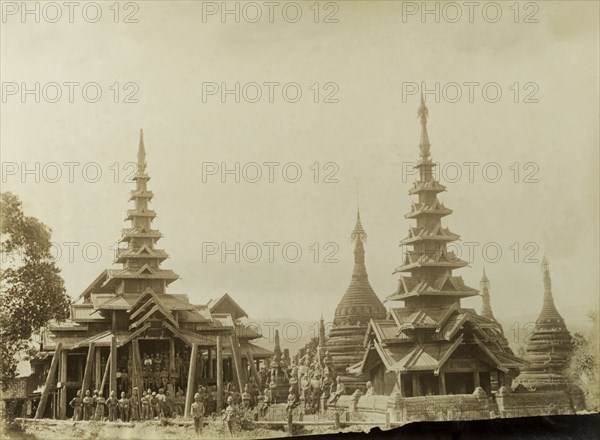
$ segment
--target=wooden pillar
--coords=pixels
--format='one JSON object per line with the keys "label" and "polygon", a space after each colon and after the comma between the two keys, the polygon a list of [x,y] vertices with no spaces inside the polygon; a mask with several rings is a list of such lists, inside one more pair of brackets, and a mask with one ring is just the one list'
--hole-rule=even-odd
{"label": "wooden pillar", "polygon": [[287,435],[289,436],[293,436],[293,420],[292,411],[289,411],[288,416],[287,425],[288,431]]}
{"label": "wooden pillar", "polygon": [[56,347],[54,355],[51,362],[50,367],[43,391],[41,395],[39,403],[34,418],[39,420],[43,415],[45,408],[49,395],[51,387],[53,386],[57,369],[62,350],[62,343],[58,342]]}
{"label": "wooden pillar", "polygon": [[138,338],[132,340],[131,345],[132,343],[133,359],[135,367],[134,368],[136,372],[137,381],[138,381],[137,385],[139,393],[138,397],[141,397],[141,393],[143,390],[143,370],[141,357],[139,347]]}
{"label": "wooden pillar", "polygon": [[444,372],[440,372],[438,377],[439,383],[439,394],[442,395],[446,395],[446,381],[445,374]]}
{"label": "wooden pillar", "polygon": [[195,342],[192,346],[188,376],[188,380],[186,392],[186,396],[184,412],[184,417],[189,418],[190,414],[191,405],[193,400],[196,369],[198,346]]}
{"label": "wooden pillar", "polygon": [[[405,396],[405,392],[403,382],[403,377],[402,375],[399,371],[397,374],[397,386],[398,394],[401,396]],[[383,390],[375,389],[375,393],[381,394]]]}
{"label": "wooden pillar", "polygon": [[223,390],[223,364],[222,347],[222,343],[221,336],[216,336],[216,357],[217,355],[216,364],[216,370],[217,376],[216,380],[217,384],[217,395],[216,408],[217,414],[220,414],[222,408]]}
{"label": "wooden pillar", "polygon": [[255,361],[254,361],[252,353],[248,350],[246,353],[252,376],[255,380],[256,384],[260,386],[260,377],[256,368]]}
{"label": "wooden pillar", "polygon": [[479,372],[477,371],[473,373],[474,383],[474,388],[480,387],[480,381]]}
{"label": "wooden pillar", "polygon": [[174,368],[175,362],[175,345],[174,336],[172,336],[169,340],[169,364],[170,368]]}
{"label": "wooden pillar", "polygon": [[116,337],[114,334],[111,338],[111,348],[110,371],[110,385],[108,397],[111,391],[115,391],[116,395],[117,387],[117,342]]}
{"label": "wooden pillar", "polygon": [[419,377],[418,373],[413,373],[412,376],[413,397],[417,397],[421,395],[420,390],[420,384]]}
{"label": "wooden pillar", "polygon": [[499,388],[498,375],[498,374],[497,370],[494,370],[490,371],[490,379],[491,389],[493,393],[497,392]]}
{"label": "wooden pillar", "polygon": [[207,376],[210,380],[214,378],[213,361],[212,351],[212,347],[208,347],[207,352],[207,368],[208,366]]}
{"label": "wooden pillar", "polygon": [[101,347],[96,347],[95,352],[95,364],[94,362],[95,369],[95,388],[97,391],[100,387],[102,379],[101,358]]}
{"label": "wooden pillar", "polygon": [[59,380],[61,383],[61,387],[59,391],[59,419],[66,419],[67,401],[67,390],[66,386],[67,378],[67,361],[68,351],[64,349],[61,353],[60,361],[59,374]]}
{"label": "wooden pillar", "polygon": [[237,379],[238,391],[241,392],[243,391],[245,383],[244,376],[245,378],[245,373],[242,366],[241,352],[239,343],[235,334],[234,334],[229,337],[230,346],[232,355],[232,365],[235,369],[235,374]]}
{"label": "wooden pillar", "polygon": [[105,369],[100,387],[98,391],[102,394],[104,392],[104,388],[107,380],[110,369],[112,354],[109,354],[105,368]]}
{"label": "wooden pillar", "polygon": [[85,391],[89,388],[89,384],[91,379],[95,350],[95,345],[92,341],[89,345],[85,366],[82,383],[81,393],[82,399],[85,395]]}

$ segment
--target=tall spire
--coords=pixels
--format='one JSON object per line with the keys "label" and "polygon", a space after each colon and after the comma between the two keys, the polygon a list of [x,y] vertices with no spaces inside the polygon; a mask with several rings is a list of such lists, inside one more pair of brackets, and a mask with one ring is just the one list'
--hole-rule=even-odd
{"label": "tall spire", "polygon": [[551,319],[554,320],[559,320],[562,322],[563,320],[556,308],[553,297],[551,279],[548,260],[545,255],[542,260],[541,266],[543,274],[544,295],[543,300],[543,305],[542,310],[538,318],[538,321]]}
{"label": "tall spire", "polygon": [[490,288],[490,282],[487,276],[484,267],[483,271],[483,275],[480,284],[482,300],[482,305],[481,316],[490,320],[496,321],[492,311],[491,304],[489,288]]}
{"label": "tall spire", "polygon": [[361,223],[360,215],[360,211],[357,207],[357,212],[356,223],[354,228],[351,234],[351,240],[354,242],[359,241],[366,242],[367,236],[367,235]]}
{"label": "tall spire", "polygon": [[325,327],[323,315],[321,314],[320,320],[319,323],[319,339],[318,346],[321,347],[325,347]]}
{"label": "tall spire", "polygon": [[126,221],[131,221],[131,227],[123,229],[123,235],[120,241],[127,243],[127,247],[118,249],[115,262],[123,264],[123,276],[131,278],[139,276],[143,278],[137,284],[132,281],[126,282],[125,291],[130,292],[132,288],[142,292],[148,287],[152,287],[155,293],[166,293],[166,286],[179,278],[173,271],[160,268],[161,262],[169,257],[164,250],[155,248],[155,244],[162,236],[158,230],[152,228],[152,223],[157,214],[150,208],[149,204],[153,197],[152,191],[148,190],[147,184],[150,179],[146,171],[147,165],[143,133],[140,129],[137,156],[137,171],[133,177],[136,184],[135,189],[131,191],[130,199],[134,204],[133,208],[127,211]]}
{"label": "tall spire", "polygon": [[525,355],[528,365],[515,380],[515,384],[520,383],[528,388],[541,390],[547,388],[564,388],[570,383],[566,371],[572,350],[572,343],[571,336],[561,316],[554,305],[548,259],[544,256],[541,266],[543,274],[544,294],[543,306],[533,331],[528,340],[526,348]]}
{"label": "tall spire", "polygon": [[276,328],[274,338],[274,352],[275,354],[279,354],[281,357],[281,353],[280,340],[279,332]]}
{"label": "tall spire", "polygon": [[421,130],[421,136],[419,146],[420,152],[420,156],[423,160],[427,160],[430,155],[430,149],[431,145],[429,139],[427,129],[428,110],[427,108],[422,93],[419,107],[417,113],[420,120]]}
{"label": "tall spire", "polygon": [[342,324],[346,322],[351,323],[355,323],[359,322],[366,325],[371,318],[379,318],[385,316],[385,308],[373,290],[368,280],[368,276],[365,264],[365,257],[364,242],[366,242],[367,235],[362,225],[360,215],[360,211],[357,210],[356,221],[355,226],[351,234],[351,240],[355,243],[354,252],[354,268],[350,285],[335,311],[334,326]]}
{"label": "tall spire", "polygon": [[145,174],[146,170],[146,154],[143,135],[143,131],[144,130],[140,129],[139,140],[139,144],[137,157],[138,161],[137,163],[138,169],[138,173],[143,174]]}
{"label": "tall spire", "polygon": [[357,215],[356,224],[351,235],[351,240],[355,243],[354,256],[354,268],[352,278],[355,279],[368,278],[365,265],[365,253],[363,243],[366,242],[367,235],[362,226],[360,219],[360,212],[357,210]]}
{"label": "tall spire", "polygon": [[408,273],[410,276],[401,276],[396,292],[386,298],[387,301],[404,301],[407,308],[418,308],[425,305],[437,304],[441,307],[451,303],[460,304],[460,298],[478,295],[478,291],[466,285],[460,276],[453,276],[452,270],[468,266],[468,262],[461,259],[447,248],[448,244],[461,238],[442,226],[441,218],[451,214],[452,210],[447,208],[438,199],[437,194],[446,191],[445,187],[436,181],[433,170],[436,165],[430,158],[430,144],[427,131],[428,111],[422,94],[417,113],[421,127],[421,136],[419,145],[420,157],[414,168],[418,170],[418,179],[409,190],[409,194],[418,196],[418,200],[412,203],[411,210],[404,218],[416,220],[416,225],[409,228],[408,236],[400,241],[400,246],[411,246],[404,253],[404,259],[401,266],[397,267],[394,273]]}

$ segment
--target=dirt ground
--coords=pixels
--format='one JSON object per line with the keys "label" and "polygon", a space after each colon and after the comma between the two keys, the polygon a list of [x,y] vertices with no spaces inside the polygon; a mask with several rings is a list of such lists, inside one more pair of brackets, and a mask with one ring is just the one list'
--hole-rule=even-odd
{"label": "dirt ground", "polygon": [[[235,431],[233,437],[229,435],[226,427],[220,420],[211,420],[204,427],[201,437],[196,436],[193,425],[178,426],[174,425],[162,425],[155,423],[137,423],[133,426],[118,426],[114,424],[105,422],[88,422],[50,421],[43,423],[31,423],[21,424],[21,429],[8,429],[3,432],[2,440],[74,440],[135,440],[139,439],[150,440],[184,440],[233,438],[246,439],[258,439],[284,437],[287,433],[282,429],[267,429],[260,427],[250,430]],[[322,434],[337,432],[334,428],[320,427],[306,428],[302,429],[298,427],[294,430],[294,435]],[[339,432],[356,432],[361,430],[355,427],[342,429]]]}

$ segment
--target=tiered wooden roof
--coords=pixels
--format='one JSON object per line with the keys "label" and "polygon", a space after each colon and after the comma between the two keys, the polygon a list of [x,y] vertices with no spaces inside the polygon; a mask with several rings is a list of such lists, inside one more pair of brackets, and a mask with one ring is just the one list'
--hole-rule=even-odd
{"label": "tiered wooden roof", "polygon": [[469,265],[447,249],[448,243],[458,240],[459,236],[441,225],[441,218],[452,213],[437,198],[437,194],[447,189],[435,180],[433,172],[435,164],[431,159],[430,146],[427,130],[428,110],[422,97],[418,113],[421,127],[420,158],[415,167],[419,172],[419,179],[410,190],[409,194],[418,196],[418,202],[414,203],[407,218],[416,220],[416,226],[410,226],[408,236],[399,243],[413,248],[405,252],[403,264],[394,271],[405,275],[400,276],[398,287],[394,293],[386,298],[387,301],[404,301],[404,307],[391,309],[385,319],[371,319],[363,343],[366,349],[361,360],[347,370],[356,374],[364,374],[383,364],[384,370],[401,373],[430,371],[437,375],[451,357],[467,360],[467,364],[481,361],[492,370],[507,372],[511,369],[518,370],[526,363],[513,354],[500,326],[489,312],[489,316],[479,316],[474,310],[461,307],[461,298],[478,295],[479,291],[466,285],[462,277],[453,275],[452,271]]}
{"label": "tiered wooden roof", "polygon": [[477,315],[473,309],[464,309],[456,305],[446,307],[422,309],[410,309],[400,308],[391,310],[387,320],[372,320],[369,324],[365,340],[366,351],[361,361],[348,370],[357,373],[366,372],[379,357],[388,371],[406,372],[415,370],[422,371],[433,371],[436,375],[444,364],[459,347],[468,344],[477,348],[490,365],[504,371],[514,368],[518,369],[524,365],[524,361],[514,356],[501,329],[496,323]]}
{"label": "tiered wooden roof", "polygon": [[[171,269],[162,269],[161,264],[168,256],[164,250],[155,248],[155,244],[162,236],[159,230],[152,228],[152,221],[156,215],[148,206],[154,194],[146,188],[150,178],[146,171],[146,154],[143,136],[141,132],[138,153],[137,171],[133,178],[137,188],[130,193],[130,199],[134,204],[134,209],[128,210],[126,219],[131,222],[130,228],[123,228],[121,242],[127,246],[118,250],[115,261],[121,268],[103,270],[83,292],[71,307],[70,319],[63,322],[53,322],[48,326],[43,342],[44,350],[53,350],[57,342],[63,342],[63,349],[76,349],[93,343],[97,346],[109,346],[112,336],[116,336],[117,346],[122,346],[138,336],[166,337],[176,336],[189,345],[216,346],[216,336],[237,333],[243,350],[251,352],[258,358],[270,357],[271,352],[249,342],[261,337],[260,332],[238,321],[248,315],[227,293],[217,301],[200,305],[191,303],[187,295],[166,292],[167,285],[179,278]],[[229,342],[222,344],[227,347]]]}
{"label": "tiered wooden roof", "polygon": [[[385,299],[389,301],[406,301],[408,306],[431,305],[437,296],[443,305],[449,302],[458,302],[461,298],[477,295],[479,291],[465,285],[461,277],[452,276],[452,270],[468,266],[468,262],[462,260],[453,252],[448,250],[447,244],[458,240],[460,236],[441,226],[441,218],[452,213],[451,209],[446,208],[437,198],[437,194],[447,189],[435,180],[433,170],[436,165],[430,158],[430,145],[427,130],[428,109],[422,99],[418,112],[421,126],[420,157],[415,167],[419,172],[419,180],[414,183],[408,194],[419,196],[417,201],[412,203],[411,210],[405,217],[416,220],[416,226],[409,227],[408,236],[401,241],[400,245],[412,246],[411,250],[406,251],[402,265],[395,269],[394,273],[408,273],[410,276],[401,276],[397,291]],[[422,296],[428,299],[421,300]]]}

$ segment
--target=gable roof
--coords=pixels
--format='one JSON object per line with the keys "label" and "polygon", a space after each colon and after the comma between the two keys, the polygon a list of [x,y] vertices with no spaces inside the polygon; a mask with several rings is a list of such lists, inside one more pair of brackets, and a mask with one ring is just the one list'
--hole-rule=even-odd
{"label": "gable roof", "polygon": [[[229,313],[236,319],[248,316],[244,309],[242,309],[232,297],[226,293],[219,298],[215,300],[211,300],[207,305],[211,312],[224,313]],[[235,313],[231,313],[232,311]]]}

